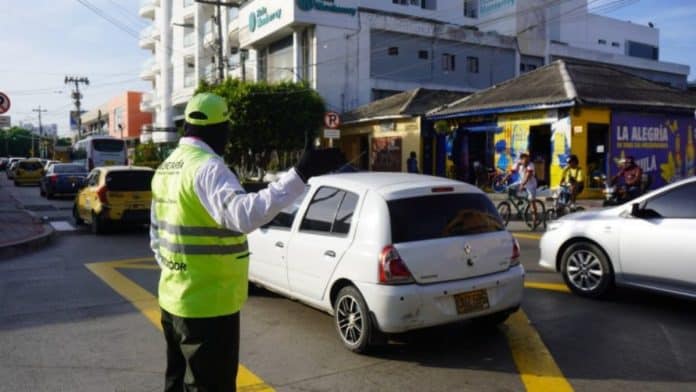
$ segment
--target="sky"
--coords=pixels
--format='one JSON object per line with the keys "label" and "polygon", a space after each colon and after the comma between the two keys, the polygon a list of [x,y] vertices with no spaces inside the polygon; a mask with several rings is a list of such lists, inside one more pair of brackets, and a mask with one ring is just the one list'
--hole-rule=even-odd
{"label": "sky", "polygon": [[[138,16],[140,0],[0,0],[0,25],[3,36],[0,40],[0,91],[8,94],[13,104],[9,114],[14,125],[20,121],[38,124],[37,115],[33,110],[39,106],[48,111],[42,115],[44,124],[57,123],[61,134],[66,135],[69,130],[68,112],[73,106],[70,97],[71,87],[64,85],[64,77],[68,75],[87,76],[91,85],[83,88],[83,109],[90,110],[106,102],[125,90],[150,91],[150,84],[140,80],[138,76],[143,64],[150,56],[149,50],[139,49],[137,35],[150,21]],[[623,0],[618,3],[622,8],[607,7],[606,3],[616,4],[616,0],[589,0],[590,6],[604,15],[643,24],[651,22],[660,30],[660,60],[685,64],[691,67],[690,80],[696,79],[696,0]],[[130,34],[116,27],[87,9],[81,2],[91,4],[129,30]]]}

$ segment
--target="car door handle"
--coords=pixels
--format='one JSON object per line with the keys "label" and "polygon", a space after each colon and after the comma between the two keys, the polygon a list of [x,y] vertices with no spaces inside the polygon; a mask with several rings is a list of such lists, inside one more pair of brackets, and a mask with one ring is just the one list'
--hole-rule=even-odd
{"label": "car door handle", "polygon": [[332,250],[326,250],[324,253],[325,256],[332,257],[332,258],[336,257],[336,253]]}
{"label": "car door handle", "polygon": [[275,243],[275,246],[279,248],[284,248],[284,243],[279,241]]}

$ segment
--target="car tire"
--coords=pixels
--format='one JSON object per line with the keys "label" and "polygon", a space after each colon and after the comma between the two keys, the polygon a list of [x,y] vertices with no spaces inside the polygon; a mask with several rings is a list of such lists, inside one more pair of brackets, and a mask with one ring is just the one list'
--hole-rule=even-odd
{"label": "car tire", "polygon": [[39,188],[40,186],[40,196],[45,197],[46,195],[46,194],[44,190],[43,186],[40,185]]}
{"label": "car tire", "polygon": [[16,187],[20,187],[20,185],[18,181],[16,180],[14,180],[14,186]]}
{"label": "car tire", "polygon": [[379,333],[372,320],[369,309],[360,292],[353,286],[346,286],[340,290],[334,303],[334,322],[338,334],[345,347],[349,350],[356,353],[363,353],[367,352]]}
{"label": "car tire", "polygon": [[568,247],[564,252],[561,258],[561,273],[564,280],[569,289],[577,295],[589,298],[601,298],[606,296],[614,289],[614,272],[608,258],[603,250],[598,246],[592,243],[586,242],[578,242]]}
{"label": "car tire", "polygon": [[507,226],[511,218],[512,212],[512,207],[510,203],[506,201],[501,201],[497,206],[497,210],[505,226]]}
{"label": "car tire", "polygon": [[76,225],[82,225],[84,224],[84,220],[79,216],[76,203],[74,204],[72,212],[73,218],[75,222]]}
{"label": "car tire", "polygon": [[106,223],[100,218],[96,214],[92,213],[92,217],[91,228],[92,233],[96,235],[101,235],[106,233]]}

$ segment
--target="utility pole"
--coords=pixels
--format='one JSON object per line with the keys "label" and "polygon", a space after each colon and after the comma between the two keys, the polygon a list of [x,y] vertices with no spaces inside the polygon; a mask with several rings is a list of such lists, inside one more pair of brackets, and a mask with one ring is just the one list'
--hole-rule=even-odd
{"label": "utility pole", "polygon": [[239,8],[241,4],[241,0],[234,0],[230,2],[215,1],[209,0],[194,0],[198,3],[212,5],[216,6],[217,15],[213,17],[213,20],[217,26],[218,33],[217,42],[217,53],[216,60],[218,71],[218,82],[221,83],[224,79],[225,60],[224,59],[222,13],[222,7]]}
{"label": "utility pole", "polygon": [[71,95],[74,101],[77,112],[78,139],[80,138],[82,129],[81,128],[81,101],[82,96],[79,89],[80,84],[89,85],[89,79],[86,77],[70,76],[66,76],[64,82],[65,84],[74,83],[75,88]]}
{"label": "utility pole", "polygon": [[[46,109],[42,109],[40,104],[38,108],[32,109],[33,112],[37,112],[38,113],[39,133],[39,141],[38,145],[40,151],[39,156],[42,157],[41,150],[42,137],[43,137],[42,119],[41,114],[47,112],[47,110]],[[32,139],[32,150],[33,148],[33,137]]]}

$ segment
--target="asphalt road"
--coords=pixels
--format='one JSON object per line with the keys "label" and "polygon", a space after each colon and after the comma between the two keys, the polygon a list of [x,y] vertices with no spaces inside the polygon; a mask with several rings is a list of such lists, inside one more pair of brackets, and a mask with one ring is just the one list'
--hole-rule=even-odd
{"label": "asphalt road", "polygon": [[[539,361],[559,369],[557,378],[576,391],[696,391],[696,303],[632,290],[619,290],[613,299],[602,301],[586,300],[561,291],[527,288],[521,316],[496,329],[482,332],[465,323],[429,329],[394,337],[389,345],[368,356],[355,355],[342,348],[328,315],[260,289],[254,290],[242,314],[241,362],[246,368],[277,391],[507,391],[544,390],[525,369]],[[153,304],[158,274],[147,247],[147,230],[123,231],[104,237],[94,237],[83,228],[64,227],[49,246],[0,262],[0,391],[161,391],[164,366],[164,341],[154,323],[157,317]],[[28,187],[13,190],[24,204],[49,214],[53,222],[69,222],[71,200],[46,201],[38,196],[38,188]],[[528,282],[543,282],[558,290],[559,276],[537,268],[537,239],[519,238]],[[241,390],[259,390],[265,385],[254,385]]]}

